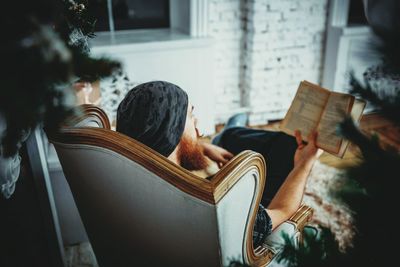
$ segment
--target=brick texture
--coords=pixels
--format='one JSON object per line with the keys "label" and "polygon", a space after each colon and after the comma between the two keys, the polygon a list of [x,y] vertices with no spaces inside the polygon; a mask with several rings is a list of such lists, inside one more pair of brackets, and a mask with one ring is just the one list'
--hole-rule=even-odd
{"label": "brick texture", "polygon": [[217,123],[224,122],[229,115],[234,111],[243,106],[241,98],[241,94],[240,85],[243,68],[241,59],[244,48],[244,29],[245,21],[243,17],[244,1],[238,0],[210,0],[209,5],[209,35],[215,38],[215,74],[216,101]]}
{"label": "brick texture", "polygon": [[320,83],[322,69],[324,40],[326,28],[327,10],[327,0],[211,0],[210,4],[209,29],[216,42],[215,65],[215,82],[217,98],[217,122],[224,122],[228,116],[241,110],[250,111],[250,124],[254,125],[266,123],[270,120],[281,119],[286,112],[301,80],[308,80],[315,83]]}

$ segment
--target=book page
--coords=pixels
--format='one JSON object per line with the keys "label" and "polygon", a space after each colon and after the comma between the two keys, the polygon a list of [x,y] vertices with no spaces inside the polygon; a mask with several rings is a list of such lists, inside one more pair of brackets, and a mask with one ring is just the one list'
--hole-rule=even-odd
{"label": "book page", "polygon": [[[351,112],[351,114],[350,114],[354,122],[356,123],[360,122],[362,115],[366,105],[366,102],[362,100],[356,99],[355,99]],[[337,156],[341,158],[343,158],[344,155],[350,143],[348,140],[343,140],[339,151]]]}
{"label": "book page", "polygon": [[307,82],[301,82],[295,97],[281,125],[281,130],[288,134],[293,136],[296,129],[300,130],[303,138],[305,141],[310,132],[311,132],[316,128],[320,119],[321,115],[328,100],[330,93],[329,91],[318,86]]}
{"label": "book page", "polygon": [[366,102],[362,100],[358,99],[355,99],[354,104],[351,111],[351,116],[355,123],[356,122],[360,122],[361,117],[366,105]]}
{"label": "book page", "polygon": [[317,145],[321,148],[327,151],[335,154],[339,153],[343,139],[337,132],[339,123],[341,123],[350,112],[354,102],[354,97],[348,94],[344,94],[332,92],[329,98],[326,106],[321,118],[318,128],[318,133]]}

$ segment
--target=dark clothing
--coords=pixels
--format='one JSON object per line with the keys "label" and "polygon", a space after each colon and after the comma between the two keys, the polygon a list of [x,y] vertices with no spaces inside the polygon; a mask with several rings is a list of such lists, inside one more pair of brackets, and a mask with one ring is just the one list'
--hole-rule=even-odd
{"label": "dark clothing", "polygon": [[254,248],[256,248],[264,243],[265,240],[267,236],[271,234],[272,230],[272,222],[268,214],[265,210],[264,206],[260,203],[258,210],[253,230],[253,244]]}
{"label": "dark clothing", "polygon": [[266,208],[294,166],[294,154],[297,148],[297,144],[295,138],[284,133],[253,129],[241,127],[234,127],[225,130],[218,145],[226,149],[232,153],[237,154],[245,150],[252,150],[261,154],[265,158],[267,167],[266,176],[266,184],[261,202]]}
{"label": "dark clothing", "polygon": [[286,178],[294,166],[294,155],[297,148],[297,144],[295,138],[284,133],[253,129],[241,127],[233,127],[224,130],[218,143],[216,144],[235,154],[237,154],[245,150],[252,150],[261,154],[265,158],[267,167],[266,176],[266,182],[260,206],[257,215],[253,233],[253,240],[254,248],[262,244],[267,236],[272,232],[272,223],[270,218],[263,206],[267,207]]}

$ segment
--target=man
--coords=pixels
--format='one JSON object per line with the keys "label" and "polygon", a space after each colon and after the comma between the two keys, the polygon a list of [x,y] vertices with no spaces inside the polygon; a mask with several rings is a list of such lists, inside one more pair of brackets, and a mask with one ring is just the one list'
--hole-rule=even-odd
{"label": "man", "polygon": [[130,91],[119,105],[117,113],[117,131],[127,135],[139,141],[155,150],[173,162],[191,171],[205,171],[209,176],[213,174],[233,157],[233,153],[238,153],[245,149],[249,149],[259,152],[267,159],[267,185],[258,212],[254,229],[253,241],[255,246],[260,245],[271,231],[291,216],[298,208],[301,203],[307,178],[314,163],[322,152],[315,146],[316,134],[311,135],[308,144],[303,143],[300,133],[296,131],[296,139],[283,133],[265,131],[235,127],[224,130],[223,134],[218,138],[218,144],[222,147],[199,141],[199,132],[196,126],[197,121],[193,114],[194,107],[190,104],[187,94],[176,85],[162,81],[155,81],[138,85]]}

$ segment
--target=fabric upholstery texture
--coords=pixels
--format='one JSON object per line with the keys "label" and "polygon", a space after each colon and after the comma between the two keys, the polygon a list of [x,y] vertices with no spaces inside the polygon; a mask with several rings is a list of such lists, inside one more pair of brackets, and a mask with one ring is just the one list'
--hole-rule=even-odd
{"label": "fabric upholstery texture", "polygon": [[[156,251],[157,259],[172,266],[220,266],[221,256],[225,266],[231,259],[243,254],[243,244],[246,239],[246,227],[249,218],[256,208],[254,199],[261,188],[257,188],[258,172],[253,171],[244,175],[216,206],[205,202],[183,192],[140,165],[112,151],[92,146],[76,145],[56,145],[58,153],[62,155],[62,164],[72,190],[93,247],[96,252],[100,266],[111,266],[127,264],[126,260],[130,258],[132,264],[138,261],[138,255],[146,255],[150,251]],[[115,244],[121,244],[121,248],[114,250]],[[141,251],[137,255],[134,251]],[[97,164],[85,164],[91,162]]]}
{"label": "fabric upholstery texture", "polygon": [[[141,166],[117,154],[107,150],[83,145],[73,145],[57,149],[63,158],[63,167],[77,202],[77,204],[100,266],[133,266],[139,261],[156,255],[159,260],[171,266],[218,266],[219,260],[219,246],[215,207],[205,202],[190,196],[155,175]],[[85,168],[78,168],[79,162],[95,162],[99,164],[87,164]],[[154,255],[148,253],[154,250]],[[79,152],[79,159],[75,156]],[[115,249],[116,243],[119,248]]]}
{"label": "fabric upholstery texture", "polygon": [[252,239],[252,236],[246,236],[246,224],[249,223],[249,218],[254,211],[255,213],[259,206],[254,205],[257,190],[261,190],[257,187],[258,173],[253,171],[248,173],[239,180],[235,186],[225,196],[217,205],[217,210],[218,226],[221,245],[221,255],[223,255],[223,266],[229,265],[229,260],[236,259],[243,254],[243,242],[248,238]]}

